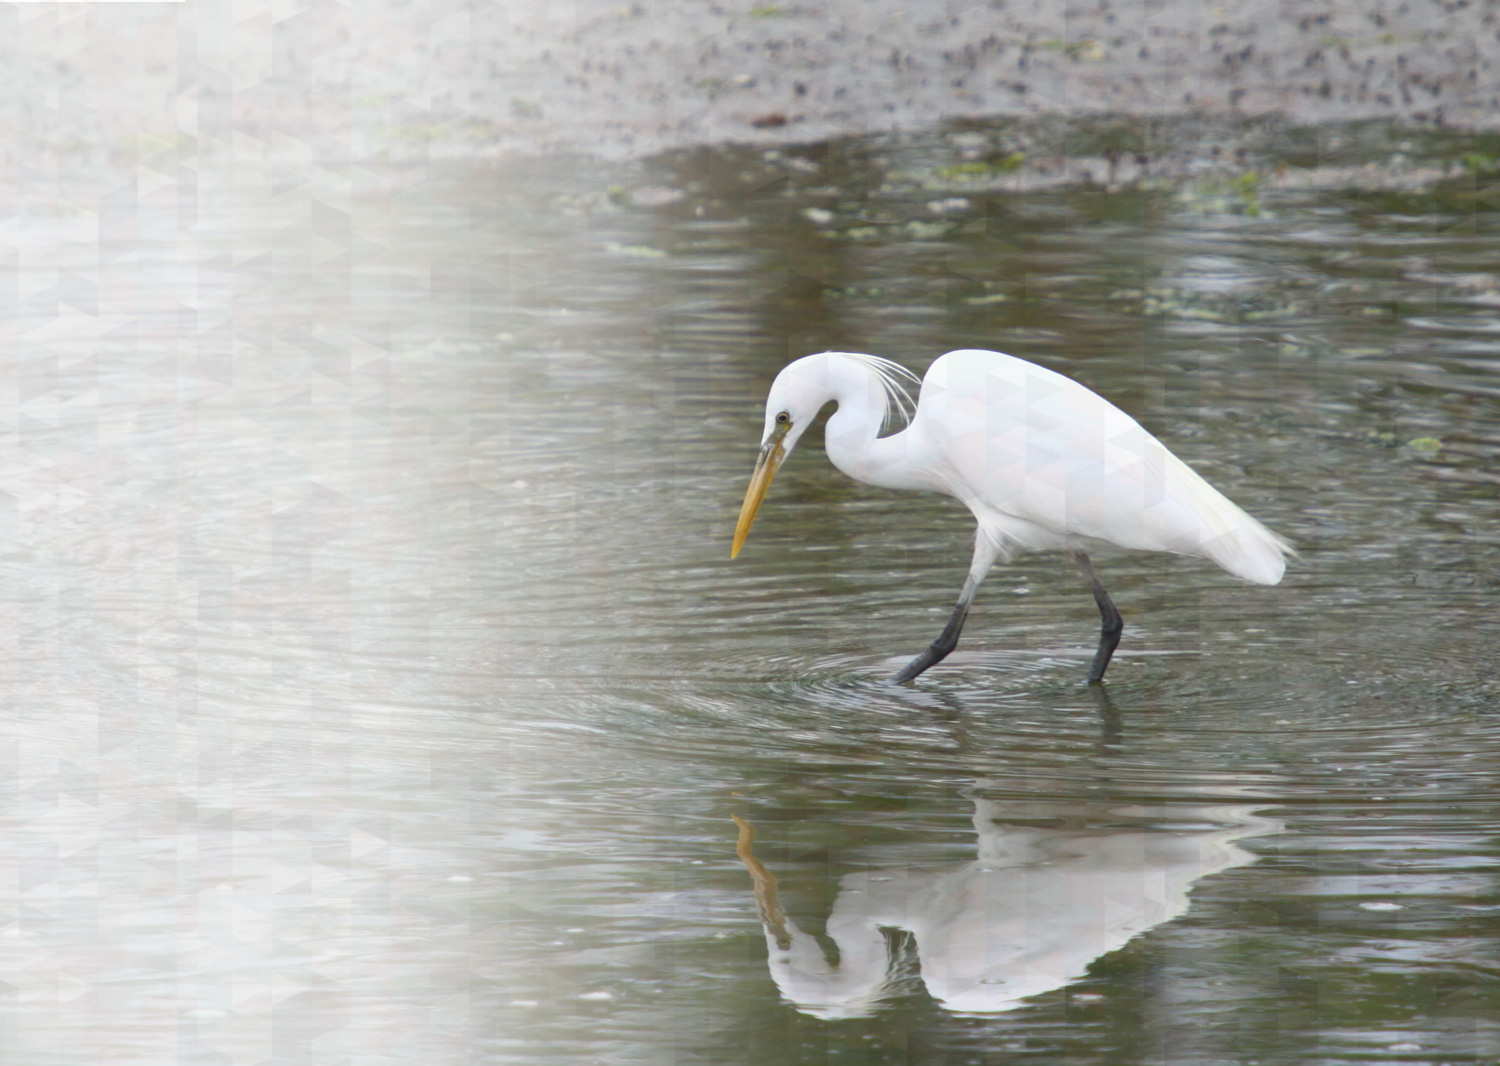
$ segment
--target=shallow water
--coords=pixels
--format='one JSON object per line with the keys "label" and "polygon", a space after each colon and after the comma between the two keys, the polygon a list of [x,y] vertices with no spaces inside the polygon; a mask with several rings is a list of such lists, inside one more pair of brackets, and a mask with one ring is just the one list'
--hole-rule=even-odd
{"label": "shallow water", "polygon": [[[1018,192],[972,180],[973,131],[954,139],[863,142],[776,154],[713,150],[619,171],[573,162],[193,177],[98,196],[34,194],[18,229],[6,454],[4,802],[4,1062],[804,1062],[1485,1062],[1500,1055],[1497,637],[1500,420],[1500,201],[1469,175],[1423,194],[1268,190],[1247,182]],[[738,561],[727,544],[757,445],[765,387],[786,360],[827,346],[880,353],[921,371],[943,350],[994,346],[1075,376],[1122,406],[1302,552],[1278,588],[1246,587],[1202,562],[1118,552],[1094,557],[1128,624],[1104,691],[1083,685],[1098,614],[1061,557],[1029,556],[991,574],[955,656],[907,688],[882,680],[941,629],[968,561],[971,520],[953,501],[858,486],[828,465],[815,432],[781,474]]]}

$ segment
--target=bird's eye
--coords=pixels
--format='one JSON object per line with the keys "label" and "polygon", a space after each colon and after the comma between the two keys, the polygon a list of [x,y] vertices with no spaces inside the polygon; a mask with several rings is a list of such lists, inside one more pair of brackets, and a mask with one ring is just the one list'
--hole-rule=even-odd
{"label": "bird's eye", "polygon": [[789,414],[784,411],[777,415],[775,420],[778,425],[785,425],[789,424],[790,420]]}

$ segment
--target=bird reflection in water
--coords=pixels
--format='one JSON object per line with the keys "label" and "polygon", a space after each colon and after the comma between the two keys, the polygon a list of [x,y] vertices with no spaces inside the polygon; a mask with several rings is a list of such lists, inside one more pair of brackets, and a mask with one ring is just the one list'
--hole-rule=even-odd
{"label": "bird reflection in water", "polygon": [[907,930],[915,940],[922,983],[935,1001],[956,1013],[992,1013],[1015,1009],[1029,998],[1081,978],[1092,961],[1125,945],[1130,939],[1187,911],[1190,888],[1202,878],[1255,860],[1237,841],[1278,832],[1282,824],[1241,805],[1199,806],[1174,812],[1173,829],[1144,828],[1144,810],[1121,807],[1109,810],[1113,826],[1134,818],[1143,828],[1040,829],[1001,821],[1015,806],[976,796],[973,822],[978,834],[977,860],[937,867],[876,869],[845,874],[826,926],[826,937],[837,948],[837,962],[831,962],[818,938],[801,930],[779,903],[776,878],[753,854],[754,829],[740,817],[737,852],[752,877],[757,908],[765,931],[771,975],[783,996],[804,1013],[829,1020],[870,1014],[894,994],[902,974],[900,938],[888,938],[887,929]]}

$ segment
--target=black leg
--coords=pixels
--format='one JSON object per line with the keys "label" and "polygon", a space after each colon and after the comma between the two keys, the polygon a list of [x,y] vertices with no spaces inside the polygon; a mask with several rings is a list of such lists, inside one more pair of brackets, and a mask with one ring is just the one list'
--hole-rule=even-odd
{"label": "black leg", "polygon": [[891,682],[897,684],[912,680],[929,668],[942,660],[955,649],[970,606],[970,601],[961,599],[941,634],[928,648],[894,676]]}
{"label": "black leg", "polygon": [[1000,552],[999,543],[980,529],[976,535],[974,553],[970,569],[951,617],[941,634],[926,650],[890,679],[897,684],[911,680],[942,660],[955,649],[970,607],[981,584]]}
{"label": "black leg", "polygon": [[1123,620],[1097,576],[1087,555],[1082,551],[1074,549],[1068,552],[1088,582],[1100,612],[1102,623],[1100,641],[1087,679],[1090,684],[1100,683],[1119,641],[1123,628]]}

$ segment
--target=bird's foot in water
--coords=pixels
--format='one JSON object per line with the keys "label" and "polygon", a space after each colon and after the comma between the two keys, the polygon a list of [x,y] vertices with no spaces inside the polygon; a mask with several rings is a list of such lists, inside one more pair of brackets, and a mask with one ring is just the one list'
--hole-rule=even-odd
{"label": "bird's foot in water", "polygon": [[943,648],[935,643],[890,678],[889,684],[903,684],[916,678],[948,655],[953,647]]}
{"label": "bird's foot in water", "polygon": [[918,656],[891,678],[891,684],[900,684],[912,680],[948,656],[956,647],[967,615],[972,594],[978,582],[972,582],[965,587],[965,594],[960,600],[942,633]]}

